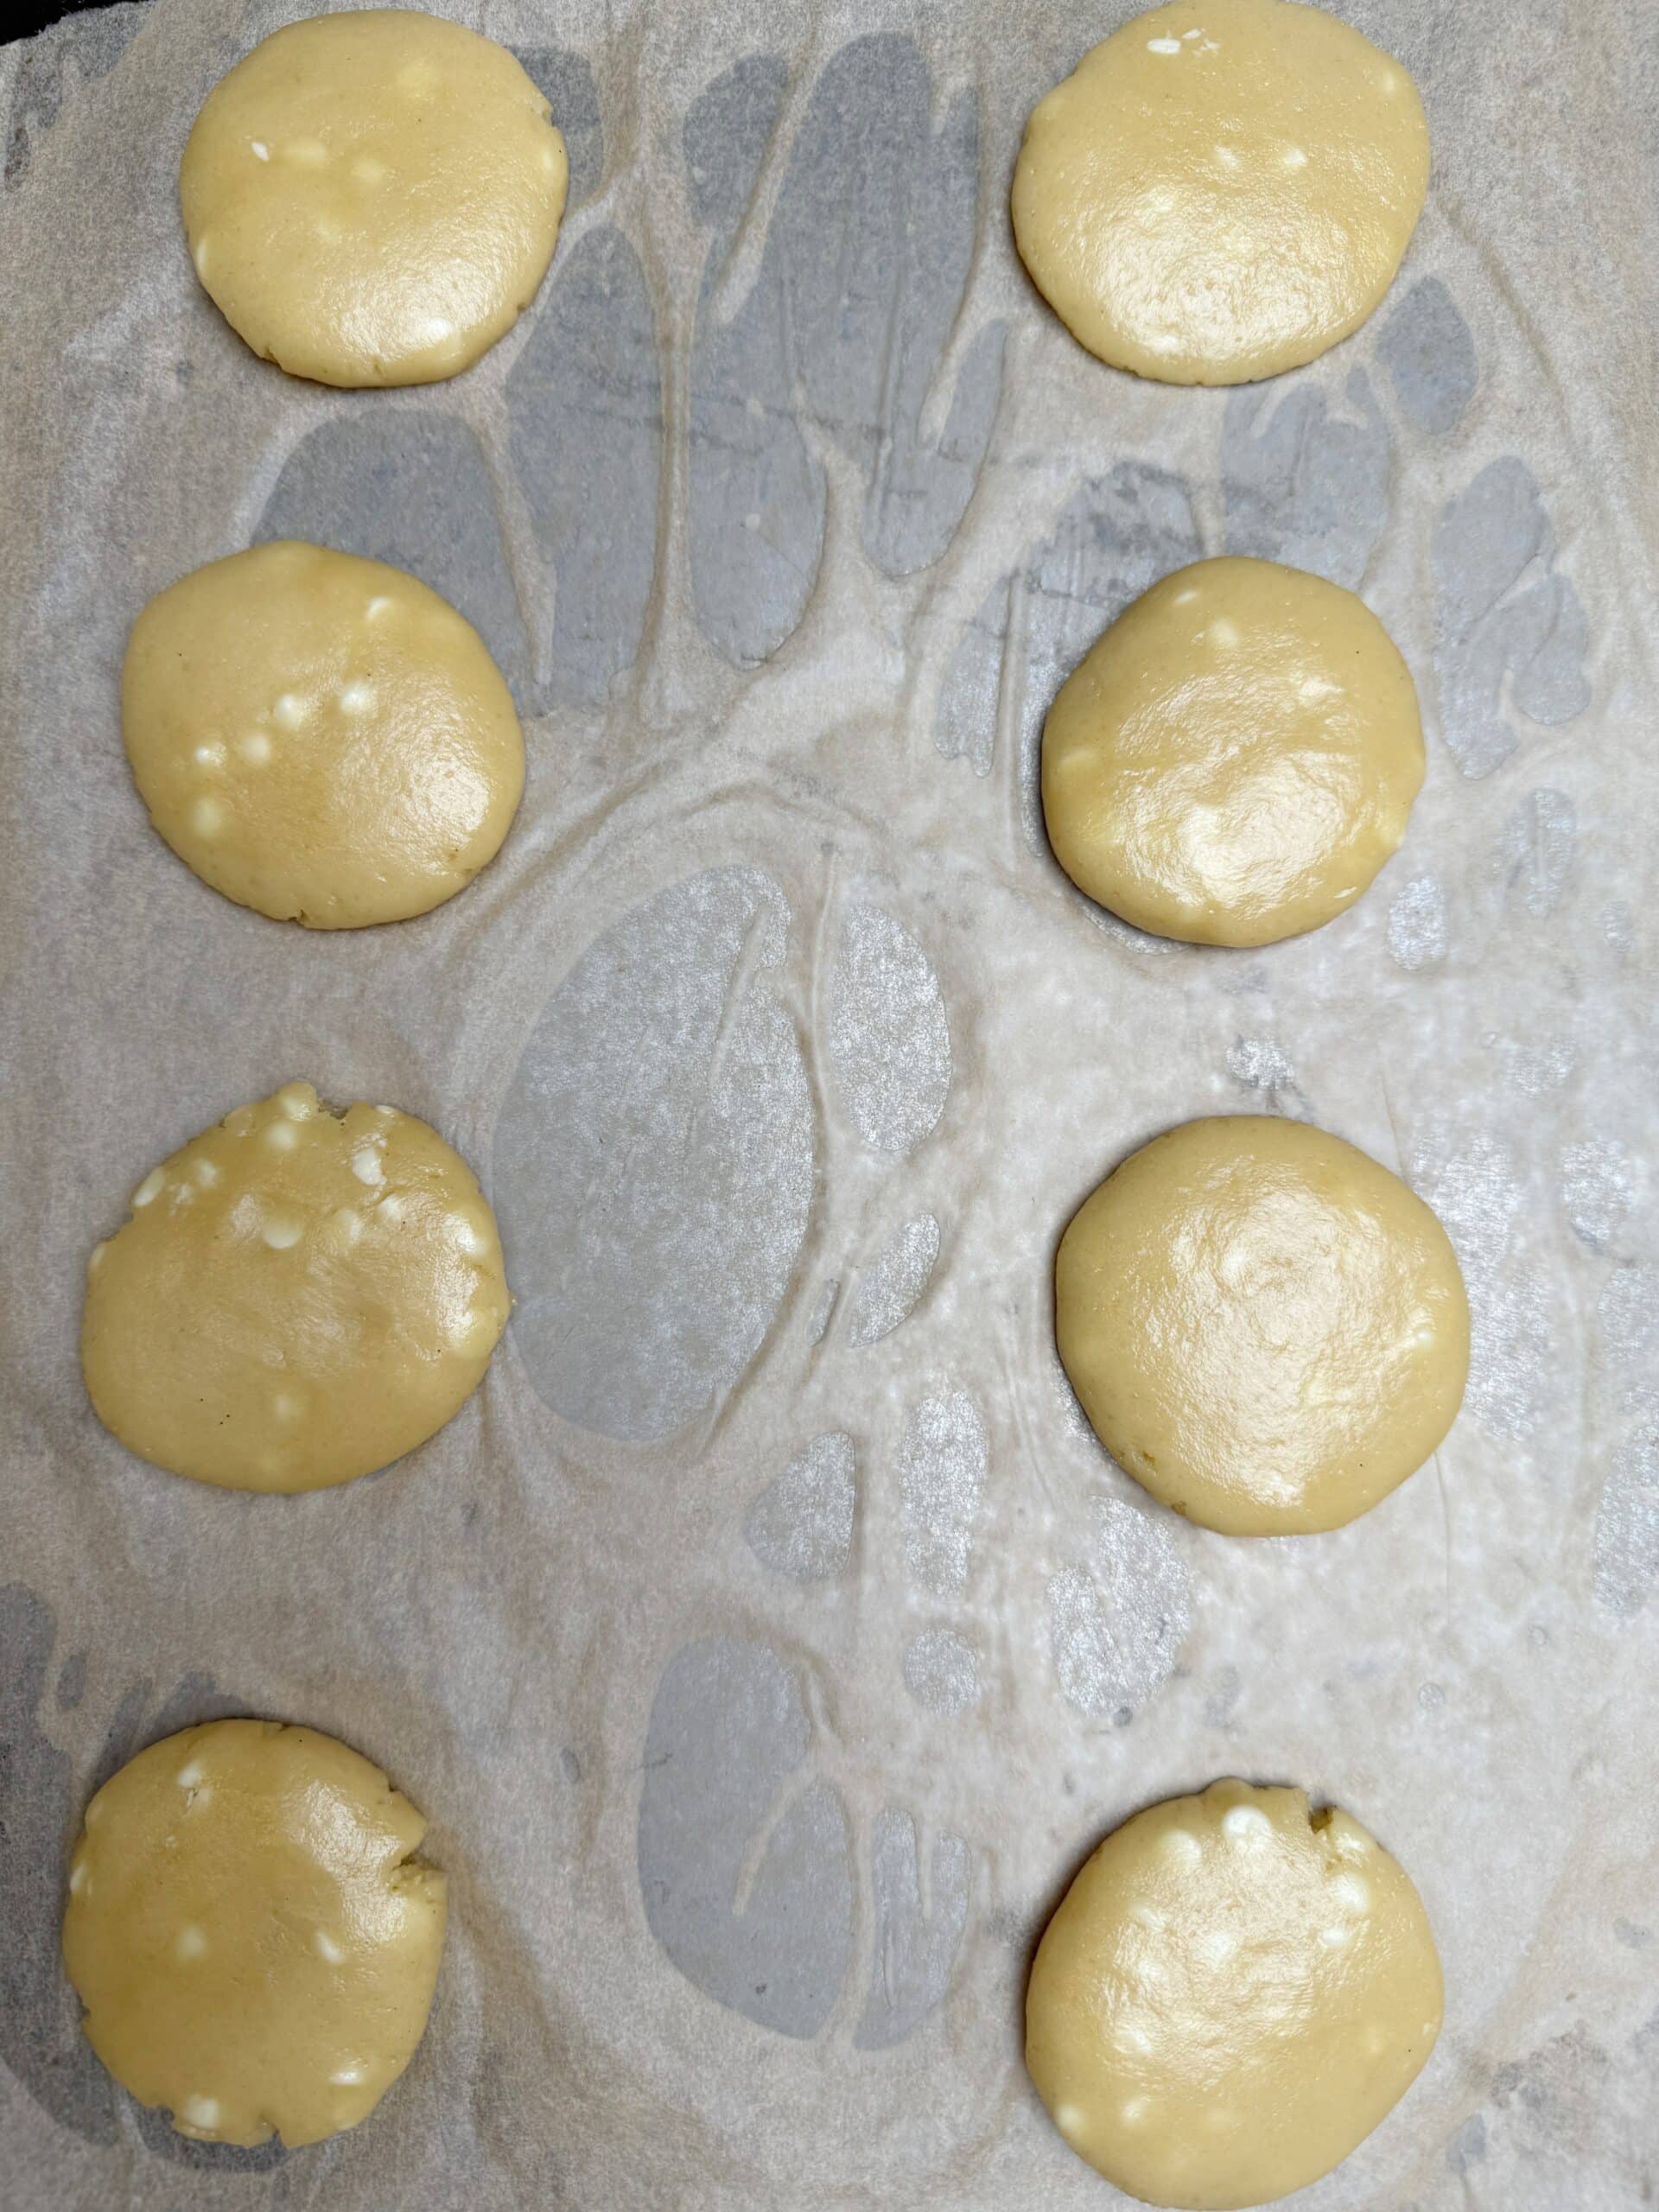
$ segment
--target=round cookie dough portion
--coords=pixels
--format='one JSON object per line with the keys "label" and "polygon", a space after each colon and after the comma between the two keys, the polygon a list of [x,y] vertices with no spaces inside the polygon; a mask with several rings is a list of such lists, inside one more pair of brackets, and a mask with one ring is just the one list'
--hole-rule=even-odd
{"label": "round cookie dough portion", "polygon": [[1137,1814],[1107,1838],[1082,1868],[1041,1938],[1027,1998],[1027,2063],[1039,2094],[1070,2145],[1117,2187],[1149,2203],[1213,2212],[1273,2202],[1329,2172],[1378,2125],[1416,2077],[1437,2040],[1444,2005],[1441,1969],[1422,1903],[1405,1872],[1349,1815],[1333,1808],[1312,1813],[1303,1791],[1225,1780]]}
{"label": "round cookie dough portion", "polygon": [[1336,16],[1287,0],[1198,0],[1138,15],[1093,50],[1031,113],[1014,175],[1011,207],[1018,249],[1037,286],[1083,346],[1112,365],[1172,383],[1225,385],[1269,376],[1310,361],[1359,326],[1382,300],[1402,258],[1424,203],[1430,163],[1427,124],[1416,91],[1404,69]]}
{"label": "round cookie dough portion", "polygon": [[62,1941],[67,1971],[85,2006],[84,2031],[104,2066],[143,2105],[167,2108],[178,2132],[198,2139],[252,2146],[276,2133],[289,2146],[314,2142],[361,2122],[407,2066],[426,2026],[444,1939],[447,1889],[442,1873],[415,1856],[427,1822],[374,1764],[327,1735],[268,1720],[229,1719],[193,1727],[143,1751],[92,1796],[72,1858]]}
{"label": "round cookie dough portion", "polygon": [[1154,1141],[1129,1157],[1084,1202],[1063,1235],[1056,1261],[1056,1338],[1063,1364],[1096,1435],[1122,1467],[1164,1503],[1206,1528],[1243,1536],[1311,1533],[1341,1526],[1377,1503],[1427,1459],[1446,1434],[1462,1399],[1469,1363],[1469,1311],[1456,1256],[1439,1219],[1402,1182],[1355,1147],[1306,1124],[1262,1116],[1198,1119]]}
{"label": "round cookie dough portion", "polygon": [[512,54],[476,31],[408,10],[374,10],[313,16],[272,33],[220,80],[201,106],[183,151],[179,189],[187,237],[200,280],[229,322],[254,351],[292,374],[346,387],[413,385],[446,378],[466,368],[509,329],[536,292],[550,259],[567,194],[568,157],[545,99]]}
{"label": "round cookie dough portion", "polygon": [[133,776],[160,836],[199,877],[236,903],[314,928],[350,928],[409,918],[453,898],[499,851],[523,794],[525,752],[512,697],[477,632],[435,592],[393,566],[285,540],[228,556],[194,571],[150,601],[133,625],[121,686],[123,729]]}
{"label": "round cookie dough portion", "polygon": [[1045,724],[1041,782],[1048,834],[1060,865],[1086,894],[1138,927],[1167,938],[1237,946],[1264,944],[1317,927],[1346,909],[1400,845],[1425,769],[1421,722],[1413,678],[1385,630],[1358,597],[1326,580],[1268,561],[1228,557],[1198,563],[1164,577],[1113,623],[1059,691]]}
{"label": "round cookie dough portion", "polygon": [[429,1125],[391,1107],[356,1103],[339,1114],[321,1107],[310,1084],[296,1081],[262,1103],[240,1107],[173,1154],[136,1187],[127,1223],[92,1253],[80,1345],[86,1385],[99,1418],[130,1450],[162,1468],[226,1488],[292,1492],[342,1483],[393,1462],[441,1429],[481,1381],[511,1307],[494,1218],[470,1170]]}

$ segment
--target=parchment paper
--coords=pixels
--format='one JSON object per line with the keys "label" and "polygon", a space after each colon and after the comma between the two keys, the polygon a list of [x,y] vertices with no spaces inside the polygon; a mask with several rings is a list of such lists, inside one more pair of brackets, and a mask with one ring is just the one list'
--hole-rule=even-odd
{"label": "parchment paper", "polygon": [[[130,2208],[1099,2208],[1115,2200],[1048,2126],[1019,2063],[1023,1974],[1044,1915],[1100,1834],[1139,1804],[1228,1773],[1298,1782],[1370,1824],[1422,1888],[1450,1991],[1440,2049],[1401,2110],[1306,2202],[1307,2212],[1620,2212],[1652,2201],[1659,2153],[1653,1688],[1659,1509],[1654,1080],[1656,15],[1636,0],[1344,0],[1424,90],[1436,178],[1406,270],[1370,327],[1304,373],[1226,395],[1141,385],[1085,358],[1028,288],[1010,245],[1005,194],[1024,114],[1123,6],[451,0],[525,59],[570,140],[575,191],[550,282],[516,332],[468,376],[420,392],[340,394],[291,381],[251,358],[195,285],[174,205],[180,144],[208,86],[292,6],[159,0],[73,23],[3,54],[4,1299],[0,2196],[12,2212]],[[1048,1265],[1073,1205],[1128,1148],[1196,1112],[1264,1109],[1315,1119],[1407,1174],[1455,1235],[1476,1313],[1469,1402],[1438,1460],[1350,1530],[1307,1541],[1230,1541],[1152,1508],[1083,1427],[1052,1356]],[[300,1499],[221,1496],[139,1465],[94,1421],[75,1356],[85,1257],[155,1160],[233,1106],[294,1077],[428,1116],[483,1173],[502,1224],[518,1311],[481,1395],[437,1440],[385,1476]],[[433,2024],[406,2079],[359,2133],[289,2156],[191,2147],[113,2088],[81,2041],[56,1952],[65,1852],[91,1788],[144,1741],[210,1713],[252,1711],[330,1729],[384,1764],[429,1815],[454,1910]],[[148,828],[120,753],[116,687],[126,629],[145,598],[195,564],[283,532],[403,563],[481,626],[528,719],[529,793],[502,858],[454,904],[403,927],[313,938],[232,907],[190,877]],[[1127,599],[1173,564],[1223,548],[1281,556],[1363,588],[1418,673],[1431,763],[1405,850],[1344,919],[1261,954],[1169,948],[1110,924],[1068,890],[1037,827],[1033,747],[1057,680]]]}

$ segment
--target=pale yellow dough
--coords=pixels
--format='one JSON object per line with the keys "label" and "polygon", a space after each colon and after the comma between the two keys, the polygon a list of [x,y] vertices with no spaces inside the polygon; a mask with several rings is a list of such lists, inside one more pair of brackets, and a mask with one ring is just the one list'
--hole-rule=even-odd
{"label": "pale yellow dough", "polygon": [[337,1114],[321,1107],[310,1084],[293,1082],[266,1101],[241,1107],[176,1152],[137,1185],[128,1222],[92,1254],[80,1345],[87,1389],[100,1421],[136,1454],[181,1475],[227,1488],[292,1492],[346,1482],[396,1460],[441,1429],[481,1381],[511,1308],[494,1219],[470,1170],[429,1125],[391,1107],[357,1103]]}
{"label": "pale yellow dough", "polygon": [[86,2009],[83,2029],[104,2066],[143,2105],[167,2108],[178,2132],[198,2139],[252,2145],[276,2133],[288,2145],[308,2144],[360,2123],[406,2067],[425,2029],[443,1945],[447,1904],[443,1874],[415,1856],[427,1822],[371,1762],[327,1735],[271,1721],[234,1719],[193,1727],[143,1750],[94,1795],[72,1857],[62,1941],[67,1974]]}
{"label": "pale yellow dough", "polygon": [[1227,1780],[1141,1812],[1109,1836],[1084,1866],[1042,1936],[1027,1998],[1027,2063],[1040,2095],[1071,2146],[1122,2190],[1153,2204],[1217,2212],[1272,2202],[1317,2179],[1350,2154],[1402,2098],[1432,2051],[1443,2017],[1442,1972],[1423,1904],[1404,1870],[1347,1814],[1333,1808],[1312,1814],[1303,1791]]}
{"label": "pale yellow dough", "polygon": [[1239,1535],[1303,1534],[1338,1528],[1376,1504],[1434,1452],[1457,1414],[1469,1369],[1469,1312],[1457,1257],[1436,1216],[1399,1179],[1343,1140],[1294,1121],[1249,1116],[1195,1120],[1130,1155],[1084,1202],[1065,1232],[1056,1259],[1056,1337],[1062,1362],[1095,1432],[1121,1466],[1168,1506],[1209,1529]]}
{"label": "pale yellow dough", "polygon": [[409,919],[454,897],[499,851],[523,794],[525,752],[512,696],[477,632],[438,595],[402,569],[289,540],[229,556],[192,572],[150,601],[134,624],[123,670],[123,736],[136,782],[158,833],[195,874],[229,899],[268,916],[326,930]]}
{"label": "pale yellow dough", "polygon": [[1088,895],[1136,926],[1165,937],[1235,946],[1265,944],[1318,926],[1345,910],[1400,845],[1425,771],[1421,721],[1412,676],[1382,626],[1358,597],[1325,579],[1262,560],[1221,557],[1180,569],[1153,587],[1110,626],[1060,690],[1046,721],[1042,757],[1042,793],[1050,841],[1065,870]]}
{"label": "pale yellow dough", "polygon": [[179,188],[187,238],[200,280],[232,327],[257,353],[293,374],[340,386],[404,385],[443,379],[467,367],[508,330],[536,293],[550,259],[567,194],[568,157],[545,100],[512,54],[460,24],[410,10],[375,10],[313,16],[271,34],[224,77],[205,100],[184,149]]}
{"label": "pale yellow dough", "polygon": [[1430,162],[1422,105],[1406,71],[1335,16],[1286,0],[1185,0],[1136,16],[1097,47],[1031,113],[1014,175],[1011,206],[1017,246],[1037,287],[1083,345],[1110,365],[1175,384],[1227,385],[1267,377],[1309,361],[1361,325],[1383,296],[1402,258],[1424,203]]}

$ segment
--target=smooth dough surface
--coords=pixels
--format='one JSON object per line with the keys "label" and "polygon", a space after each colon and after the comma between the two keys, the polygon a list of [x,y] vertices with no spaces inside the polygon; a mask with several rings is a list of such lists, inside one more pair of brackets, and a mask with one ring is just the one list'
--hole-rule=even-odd
{"label": "smooth dough surface", "polygon": [[469,1168],[427,1123],[390,1107],[356,1103],[337,1115],[321,1106],[310,1084],[297,1081],[200,1134],[145,1177],[132,1193],[130,1219],[92,1255],[80,1344],[86,1384],[99,1420],[130,1450],[162,1468],[226,1488],[292,1492],[345,1482],[397,1460],[443,1427],[481,1381],[511,1307],[494,1218]]}
{"label": "smooth dough surface", "polygon": [[1424,203],[1430,163],[1427,124],[1414,86],[1400,66],[1336,16],[1287,0],[1198,0],[1139,14],[1085,56],[1075,73],[1041,100],[1030,116],[1013,184],[1012,212],[1018,249],[1036,285],[1083,345],[1110,365],[1170,383],[1231,384],[1269,376],[1311,360],[1358,327],[1382,300],[1403,257]]}
{"label": "smooth dough surface", "polygon": [[337,1740],[306,1728],[235,1719],[194,1726],[143,1750],[95,1794],[72,1857],[62,1940],[67,1971],[86,2009],[83,2028],[102,2063],[143,2105],[165,2107],[183,2135],[250,2146],[276,2134],[289,2146],[312,2142],[360,2123],[406,2067],[426,2027],[445,1933],[445,1877],[415,1855],[427,1822],[376,1766]]}
{"label": "smooth dough surface", "polygon": [[1070,2145],[1120,2189],[1150,2203],[1212,2212],[1272,2202],[1329,2172],[1377,2126],[1416,2077],[1435,2044],[1443,2012],[1442,1972],[1423,1904],[1406,1872],[1349,1815],[1332,1808],[1313,1814],[1303,1791],[1227,1780],[1141,1812],[1109,1835],[1082,1868],[1040,1941],[1027,1993],[1027,2062],[1039,2092]]}
{"label": "smooth dough surface", "polygon": [[1237,946],[1265,944],[1318,926],[1346,909],[1400,845],[1425,771],[1416,690],[1406,664],[1381,624],[1358,597],[1325,579],[1271,562],[1229,556],[1193,564],[1161,579],[1111,626],[1060,690],[1045,724],[1042,759],[1043,803],[1051,843],[1065,872],[1091,898],[1140,928],[1169,938]]}
{"label": "smooth dough surface", "polygon": [[184,149],[179,188],[188,242],[200,282],[234,329],[257,353],[291,373],[341,387],[402,385],[443,379],[467,367],[506,332],[534,296],[550,259],[567,194],[568,157],[545,99],[511,53],[463,26],[411,10],[375,10],[313,16],[272,33],[226,74],[205,100]]}
{"label": "smooth dough surface", "polygon": [[411,575],[388,564],[286,540],[227,556],[191,573],[150,601],[133,625],[121,686],[124,737],[136,782],[160,836],[199,877],[237,903],[315,928],[352,928],[411,918],[451,899],[496,855],[523,795],[525,752],[512,697],[481,639],[453,607]]}
{"label": "smooth dough surface", "polygon": [[1063,1235],[1056,1262],[1056,1334],[1061,1360],[1093,1428],[1115,1459],[1155,1497],[1196,1522],[1224,1533],[1250,1535],[1310,1533],[1343,1525],[1376,1503],[1432,1455],[1449,1429],[1463,1395],[1469,1361],[1469,1312],[1457,1257],[1435,1214],[1397,1178],[1345,1141],[1297,1122],[1248,1115],[1195,1120],[1131,1154],[1084,1202]]}

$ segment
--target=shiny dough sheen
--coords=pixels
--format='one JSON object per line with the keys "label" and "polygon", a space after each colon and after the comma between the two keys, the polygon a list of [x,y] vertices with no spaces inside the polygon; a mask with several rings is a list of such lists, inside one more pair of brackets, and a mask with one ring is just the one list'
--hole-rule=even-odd
{"label": "shiny dough sheen", "polygon": [[1036,2087],[1070,2145],[1117,2187],[1147,2202],[1214,2212],[1273,2202],[1329,2172],[1377,2126],[1414,2082],[1436,2042],[1443,2011],[1442,1972],[1423,1904],[1406,1872],[1351,1816],[1333,1808],[1313,1814],[1303,1791],[1228,1780],[1140,1812],[1109,1835],[1082,1868],[1041,1937],[1027,1997],[1027,2062]]}
{"label": "shiny dough sheen", "polygon": [[1113,365],[1176,384],[1233,384],[1275,374],[1311,360],[1362,324],[1383,296],[1403,257],[1426,198],[1430,153],[1423,109],[1407,71],[1333,15],[1287,0],[1196,0],[1140,14],[1096,47],[1031,113],[1013,183],[1012,213],[1018,249],[1038,288],[1084,346]]}
{"label": "shiny dough sheen", "polygon": [[337,1114],[321,1106],[311,1085],[298,1081],[197,1135],[137,1185],[128,1222],[92,1254],[80,1344],[85,1376],[99,1418],[133,1452],[178,1474],[228,1488],[293,1492],[342,1483],[395,1461],[442,1428],[481,1381],[511,1308],[494,1219],[470,1170],[427,1123],[391,1107],[357,1103]]}
{"label": "shiny dough sheen", "polygon": [[67,1972],[86,2009],[83,2029],[104,2066],[143,2105],[167,2108],[178,2132],[200,2140],[253,2145],[276,2133],[289,2146],[312,2143],[361,2121],[405,2069],[426,2027],[445,1934],[445,1877],[415,1855],[427,1823],[375,1765],[340,1742],[312,1730],[260,1719],[228,1719],[190,1728],[142,1751],[94,1795],[72,1858],[62,1941]]}
{"label": "shiny dough sheen", "polygon": [[1050,842],[1065,870],[1088,895],[1136,926],[1167,938],[1236,946],[1264,944],[1319,926],[1345,910],[1400,845],[1424,773],[1424,751],[1416,695],[1408,669],[1380,622],[1355,594],[1320,577],[1264,560],[1231,557],[1199,562],[1163,578],[1116,620],[1061,689],[1046,721],[1042,753],[1042,795]]}
{"label": "shiny dough sheen", "polygon": [[477,632],[452,607],[411,575],[382,563],[283,540],[222,558],[191,573],[150,600],[132,627],[122,677],[122,729],[135,780],[159,834],[194,873],[226,897],[268,916],[327,930],[409,919],[454,896],[499,849],[522,795],[525,764],[522,734],[511,693]]}
{"label": "shiny dough sheen", "polygon": [[1400,1180],[1357,1148],[1321,1130],[1277,1117],[1243,1116],[1195,1120],[1130,1155],[1084,1202],[1063,1235],[1056,1261],[1056,1336],[1061,1359],[1088,1418],[1108,1452],[1154,1496],[1204,1527],[1240,1535],[1306,1534],[1339,1527],[1376,1504],[1435,1452],[1462,1401],[1469,1362],[1469,1309],[1455,1254],[1435,1214]]}
{"label": "shiny dough sheen", "polygon": [[205,100],[184,148],[179,186],[187,238],[200,280],[231,325],[254,351],[290,373],[340,387],[405,385],[446,378],[466,368],[509,329],[537,289],[552,254],[568,189],[567,151],[541,92],[506,49],[463,26],[410,10],[376,10],[315,16],[272,33],[226,74]]}

